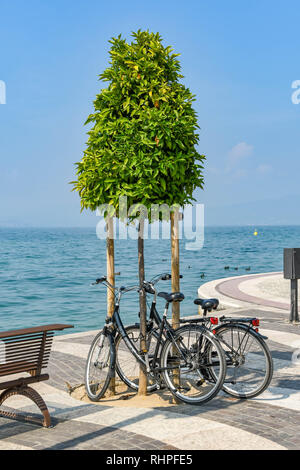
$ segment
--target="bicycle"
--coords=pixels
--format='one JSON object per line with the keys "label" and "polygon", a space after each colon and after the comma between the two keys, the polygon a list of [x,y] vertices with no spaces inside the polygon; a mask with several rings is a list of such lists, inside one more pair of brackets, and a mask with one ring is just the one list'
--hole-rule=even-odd
{"label": "bicycle", "polygon": [[118,354],[116,350],[116,335],[120,335],[129,352],[146,371],[156,388],[161,388],[162,381],[174,396],[185,403],[194,404],[202,404],[213,398],[222,387],[226,374],[226,362],[224,353],[218,341],[208,329],[198,325],[189,324],[177,330],[172,329],[167,319],[169,304],[177,301],[181,302],[184,298],[183,294],[178,292],[169,294],[164,292],[157,294],[166,300],[164,313],[159,326],[157,339],[153,354],[149,355],[149,351],[140,351],[127,333],[120,316],[120,301],[123,294],[132,290],[138,291],[145,287],[135,286],[117,288],[108,282],[105,276],[96,280],[96,284],[104,284],[114,292],[116,301],[113,316],[106,318],[104,327],[93,340],[88,356],[85,373],[85,382],[87,394],[92,401],[97,401],[103,397],[115,372]]}
{"label": "bicycle", "polygon": [[[162,346],[159,340],[159,332],[162,320],[156,308],[156,301],[158,294],[154,286],[161,280],[171,280],[171,275],[166,273],[155,276],[150,282],[144,281],[143,286],[146,292],[153,295],[153,298],[150,309],[149,318],[146,325],[147,335],[147,346],[150,364],[154,361],[154,353],[158,343],[159,352]],[[138,390],[139,384],[139,364],[138,360],[132,360],[133,358],[123,353],[127,348],[123,340],[122,335],[117,335],[115,343],[117,352],[116,363],[116,372],[123,382],[129,387],[134,390]],[[132,342],[138,345],[141,339],[140,332],[140,327],[139,322],[131,325],[126,326],[125,329]],[[197,320],[197,323],[202,322],[202,326],[207,328],[206,323],[215,321],[215,318],[207,318],[202,320]],[[147,391],[151,392],[158,388],[158,383],[148,383]],[[163,342],[167,338],[167,334],[163,331],[162,338]],[[168,323],[169,329],[172,326]],[[194,323],[190,321],[186,323]]]}
{"label": "bicycle", "polygon": [[[239,398],[253,398],[261,394],[269,385],[273,376],[273,360],[269,349],[265,341],[268,338],[259,333],[259,319],[255,317],[229,317],[223,316],[219,318],[220,324],[213,327],[214,334],[220,342],[225,352],[227,368],[227,375],[222,389],[229,395]],[[207,314],[218,307],[219,303],[218,299],[195,299],[194,304],[202,306],[204,318]]]}
{"label": "bicycle", "polygon": [[[266,337],[258,332],[259,321],[256,317],[250,318],[207,317],[207,313],[217,309],[219,303],[218,299],[195,299],[194,303],[203,309],[203,317],[195,319],[180,319],[181,324],[200,323],[210,330],[219,341],[225,353],[227,369],[227,374],[222,388],[227,394],[239,398],[253,398],[263,392],[270,384],[273,374],[273,363],[270,351],[265,341]],[[147,292],[154,295],[147,324],[147,332],[148,340],[151,344],[150,338],[157,342],[157,333],[161,320],[156,308],[156,299],[157,293],[154,286],[158,281],[171,279],[171,275],[166,273],[154,277],[150,282],[145,282],[144,287]],[[127,363],[119,358],[117,362],[116,367],[119,377],[132,389],[138,390],[138,369],[134,363]],[[139,341],[139,323],[126,327],[127,334],[131,336],[133,341]],[[122,338],[118,337],[116,343],[117,351],[122,343]],[[156,385],[150,385],[149,392],[154,389]]]}

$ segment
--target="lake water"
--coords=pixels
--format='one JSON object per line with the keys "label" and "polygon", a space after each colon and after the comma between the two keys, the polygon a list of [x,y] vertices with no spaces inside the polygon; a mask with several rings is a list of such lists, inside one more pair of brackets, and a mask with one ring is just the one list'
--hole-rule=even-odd
{"label": "lake water", "polygon": [[[0,310],[1,330],[60,322],[75,324],[74,332],[100,328],[103,324],[106,312],[106,291],[104,287],[91,287],[91,282],[106,272],[106,258],[105,241],[97,239],[95,229],[29,229],[18,229],[0,228]],[[203,249],[199,251],[186,251],[184,239],[180,241],[181,249],[181,290],[187,298],[181,303],[182,314],[193,314],[196,310],[192,300],[197,297],[197,289],[201,284],[217,278],[248,274],[282,270],[283,247],[300,247],[300,226],[281,226],[279,227],[256,227],[259,235],[253,236],[254,227],[209,227],[205,229],[205,240]],[[133,240],[116,241],[116,272],[120,271],[121,275],[116,277],[117,285],[125,285],[137,283],[137,242]],[[149,279],[156,274],[170,271],[170,240],[145,240],[146,279]],[[138,295],[134,292],[123,296],[121,310],[124,322],[128,324],[137,320],[138,304]],[[170,291],[170,282],[161,282],[159,289],[165,291]],[[230,266],[230,270],[225,270],[224,266]],[[247,266],[251,268],[250,272],[246,271]]]}

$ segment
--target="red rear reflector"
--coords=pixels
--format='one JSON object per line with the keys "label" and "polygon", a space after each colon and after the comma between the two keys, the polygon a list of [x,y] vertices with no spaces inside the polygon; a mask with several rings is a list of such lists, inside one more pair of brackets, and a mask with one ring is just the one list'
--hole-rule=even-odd
{"label": "red rear reflector", "polygon": [[216,333],[216,330],[212,330],[212,332],[215,336]]}
{"label": "red rear reflector", "polygon": [[259,331],[259,328],[255,328],[255,330],[258,334]]}
{"label": "red rear reflector", "polygon": [[210,317],[210,320],[211,324],[216,325],[218,324],[218,318],[216,317]]}
{"label": "red rear reflector", "polygon": [[259,319],[256,319],[252,320],[252,325],[255,326],[259,326]]}

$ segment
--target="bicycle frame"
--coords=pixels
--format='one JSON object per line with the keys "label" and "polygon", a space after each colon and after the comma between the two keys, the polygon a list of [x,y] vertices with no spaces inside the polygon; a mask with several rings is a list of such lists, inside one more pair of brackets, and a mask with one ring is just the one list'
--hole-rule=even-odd
{"label": "bicycle frame", "polygon": [[[154,366],[150,366],[148,352],[145,353],[145,359],[142,357],[143,355],[135,346],[128,336],[120,315],[120,301],[123,293],[135,290],[139,291],[142,287],[138,286],[132,286],[127,288],[122,287],[117,290],[117,294],[114,292],[115,298],[116,299],[114,311],[112,317],[107,317],[105,323],[104,329],[103,330],[105,335],[107,331],[115,337],[116,331],[120,333],[125,344],[131,353],[142,366],[146,369],[147,373],[151,373],[154,375],[165,370],[178,369],[178,365],[163,368],[155,366],[159,357],[159,349],[166,339],[169,339],[181,357],[185,360],[187,355],[185,357],[184,351],[187,347],[182,343],[178,345],[174,337],[174,330],[168,321],[167,318],[169,303],[166,303],[163,317],[161,318],[156,308],[156,301],[157,293],[154,289],[154,296],[150,311],[150,321],[154,320],[159,329],[155,351],[152,360]],[[107,287],[115,292],[116,288],[113,286],[106,280],[105,282]],[[208,332],[208,327],[204,329]]]}
{"label": "bicycle frame", "polygon": [[[167,303],[164,311],[163,318],[160,317],[155,306],[155,302],[152,302],[151,317],[157,319],[159,330],[157,337],[157,342],[152,360],[154,365],[150,366],[147,355],[148,353],[145,354],[145,359],[143,359],[141,351],[139,352],[129,337],[127,333],[121,318],[120,313],[119,300],[115,306],[113,316],[106,319],[106,328],[116,325],[114,332],[118,331],[122,337],[126,346],[139,363],[143,365],[148,373],[153,373],[154,375],[165,370],[175,369],[179,368],[176,365],[164,368],[155,366],[159,357],[159,349],[165,340],[166,338],[170,339],[180,355],[184,355],[184,351],[178,345],[174,338],[173,329],[167,320],[167,316],[169,304]],[[184,344],[181,346],[185,348]]]}
{"label": "bicycle frame", "polygon": [[115,308],[112,317],[106,317],[106,323],[104,329],[104,333],[109,329],[111,334],[115,337],[116,331],[120,333],[127,347],[136,359],[146,367],[146,363],[140,355],[139,351],[137,350],[135,346],[130,339],[127,333],[123,323],[120,316],[120,307],[119,303],[120,299],[120,295],[118,301],[115,305]]}

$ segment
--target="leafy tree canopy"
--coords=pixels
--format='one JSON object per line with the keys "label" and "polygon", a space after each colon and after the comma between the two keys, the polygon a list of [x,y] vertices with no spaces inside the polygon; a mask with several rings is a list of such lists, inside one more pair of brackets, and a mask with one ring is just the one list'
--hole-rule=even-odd
{"label": "leafy tree canopy", "polygon": [[196,147],[199,137],[197,133],[197,117],[192,105],[195,98],[188,89],[181,83],[180,64],[171,47],[163,47],[161,35],[139,30],[132,34],[133,40],[130,44],[120,36],[111,39],[110,66],[100,76],[100,80],[108,82],[108,87],[101,90],[94,103],[94,113],[89,116],[85,124],[93,123],[82,160],[77,165],[77,181],[72,182],[74,190],[78,191],[81,198],[81,208],[94,210],[102,204],[112,204],[118,212],[119,196],[128,196],[128,206],[141,203],[148,208],[153,204],[183,205],[192,202],[194,188],[203,186],[202,164],[205,157],[197,152]]}

